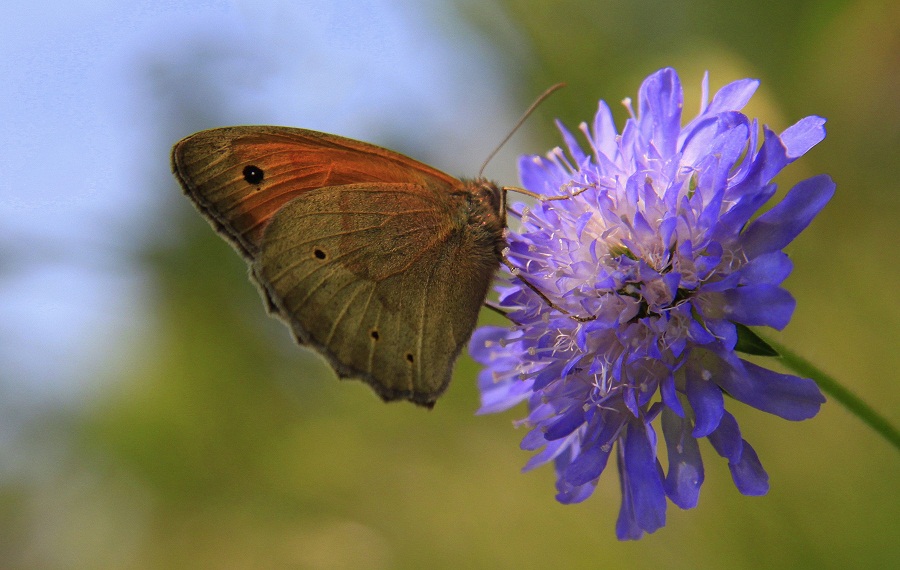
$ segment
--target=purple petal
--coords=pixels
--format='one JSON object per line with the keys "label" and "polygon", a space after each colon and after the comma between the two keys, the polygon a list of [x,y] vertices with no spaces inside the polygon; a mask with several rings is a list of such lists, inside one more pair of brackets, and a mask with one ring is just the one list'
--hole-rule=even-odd
{"label": "purple petal", "polygon": [[721,216],[715,236],[737,236],[749,220],[775,193],[778,187],[774,184],[769,184],[740,196],[732,207]]}
{"label": "purple petal", "polygon": [[709,99],[709,72],[705,70],[701,83],[701,93],[700,114],[703,114],[706,110],[708,105]]}
{"label": "purple petal", "polygon": [[637,418],[640,414],[640,413],[635,395],[635,390],[633,386],[629,385],[625,385],[622,390],[622,398],[627,409]]}
{"label": "purple petal", "polygon": [[760,84],[759,80],[753,79],[743,79],[735,81],[724,86],[716,93],[705,114],[719,113],[729,111],[740,111],[750,100]]}
{"label": "purple petal", "polygon": [[725,192],[724,188],[721,188],[709,198],[709,203],[705,206],[697,221],[699,228],[706,228],[713,227],[718,220],[721,214],[723,200]]}
{"label": "purple petal", "polygon": [[718,454],[733,463],[737,462],[741,456],[743,446],[743,442],[738,424],[734,417],[730,413],[726,411],[723,416],[718,428],[708,436],[708,439]]}
{"label": "purple petal", "polygon": [[795,308],[796,302],[789,292],[775,285],[764,284],[750,285],[730,289],[724,292],[725,305],[724,312],[727,318],[731,321],[753,326],[769,326],[779,330],[783,329],[789,322]]}
{"label": "purple petal", "polygon": [[700,489],[704,479],[703,465],[697,440],[690,435],[691,424],[689,420],[680,418],[666,407],[662,412],[662,427],[668,452],[669,468],[664,484],[667,496],[679,507],[684,509],[696,507],[698,501]]}
{"label": "purple petal", "polygon": [[734,199],[743,195],[754,192],[765,185],[788,164],[793,160],[787,156],[787,149],[777,135],[764,126],[764,140],[758,152],[750,162],[749,170],[744,174],[743,179],[729,188],[726,199]]}
{"label": "purple petal", "polygon": [[[734,272],[729,274],[720,272],[716,275],[715,267],[707,272],[707,263],[702,260],[697,260],[696,265],[698,271],[702,271],[701,275],[707,276],[707,278],[715,275],[720,277],[719,281],[714,280],[703,283],[698,287],[698,291],[711,293],[714,292],[723,292],[737,287],[740,283],[740,273]],[[715,259],[721,260],[718,254]]]}
{"label": "purple petal", "polygon": [[[533,379],[521,380],[508,378],[501,380],[495,379],[496,366],[501,367],[506,363],[506,359],[498,359],[480,371],[478,377],[478,386],[481,398],[481,406],[477,412],[478,415],[507,410],[524,400],[531,394]],[[515,362],[508,362],[509,367],[515,366]],[[477,346],[482,343],[473,341]],[[476,335],[484,329],[478,329]]]}
{"label": "purple petal", "polygon": [[558,193],[560,187],[571,178],[557,165],[546,158],[536,155],[525,155],[519,158],[519,176],[523,186],[527,189],[540,194],[551,195]]}
{"label": "purple petal", "polygon": [[741,494],[749,496],[758,496],[765,495],[769,489],[768,476],[766,472],[762,466],[756,453],[752,446],[744,440],[743,443],[741,459],[736,463],[729,463],[729,468],[736,487]]}
{"label": "purple petal", "polygon": [[556,407],[551,403],[546,401],[542,394],[535,393],[531,395],[529,403],[529,409],[528,422],[534,425],[541,425],[542,430],[544,422],[556,416]]}
{"label": "purple petal", "polygon": [[598,105],[598,110],[595,116],[593,129],[594,141],[594,146],[607,158],[611,160],[615,158],[617,148],[616,143],[617,133],[611,111],[606,103],[601,100]]}
{"label": "purple petal", "polygon": [[569,468],[574,457],[574,447],[567,445],[564,449],[555,459],[555,468],[557,475],[556,487],[558,492],[556,496],[557,501],[563,504],[571,504],[580,502],[586,499],[593,493],[595,486],[595,482],[591,482],[581,485],[572,485],[563,475]]}
{"label": "purple petal", "polygon": [[792,269],[793,265],[788,256],[783,251],[777,251],[758,256],[740,269],[741,275],[741,280],[743,284],[759,284],[766,283],[774,285],[779,285],[788,277]]}
{"label": "purple petal", "polygon": [[741,387],[741,398],[731,390],[738,385],[722,386],[735,398],[758,409],[771,413],[788,420],[799,421],[814,417],[818,412],[825,399],[815,382],[810,379],[787,374],[778,373],[749,362],[741,360],[746,373],[747,385]]}
{"label": "purple petal", "polygon": [[[737,150],[746,149],[749,136],[750,121],[748,117],[736,111],[729,111],[706,117],[695,125],[692,132],[687,132],[683,149],[685,157],[693,155],[694,159],[684,164],[696,164],[703,155],[712,155],[719,154],[723,148],[733,149],[727,154],[732,155]],[[688,151],[689,147],[694,147],[693,152]],[[707,152],[703,153],[701,147],[705,147]]]}
{"label": "purple petal", "polygon": [[730,321],[722,319],[708,319],[706,322],[709,331],[713,333],[717,342],[727,350],[732,350],[736,344],[738,336],[736,327],[734,323]]}
{"label": "purple petal", "polygon": [[581,453],[570,463],[564,474],[564,479],[570,484],[574,486],[580,486],[590,482],[598,478],[602,473],[606,466],[610,453],[609,451],[604,451],[600,445],[594,445],[587,449],[582,449]]}
{"label": "purple petal", "polygon": [[744,403],[763,411],[777,415],[785,419],[797,421],[814,417],[825,400],[815,383],[809,379],[774,372],[738,358],[732,354],[719,355],[704,349],[694,349],[692,357],[701,358],[705,367],[712,372],[714,381],[731,396]]}
{"label": "purple petal", "polygon": [[565,143],[570,153],[576,164],[580,165],[585,162],[586,156],[577,141],[575,137],[558,118],[555,122],[558,129],[562,135]]}
{"label": "purple petal", "polygon": [[639,101],[640,105],[639,118],[642,133],[655,147],[663,157],[672,156],[676,151],[676,146],[680,130],[681,115],[683,103],[683,92],[678,76],[674,69],[665,68],[648,77],[643,83],[639,92]]}
{"label": "purple petal", "polygon": [[660,382],[660,391],[663,403],[679,417],[685,417],[685,413],[681,402],[678,398],[673,375],[670,374]]}
{"label": "purple petal", "polygon": [[633,119],[628,119],[625,124],[619,137],[617,146],[619,153],[619,161],[628,164],[633,162],[635,158],[636,139],[639,139],[638,127],[636,123]]}
{"label": "purple petal", "polygon": [[795,124],[785,130],[780,136],[781,139],[787,149],[787,156],[793,159],[801,156],[825,138],[825,130],[823,126],[827,119],[816,116],[810,116],[802,119]]}
{"label": "purple petal", "polygon": [[544,436],[543,430],[539,427],[535,427],[524,437],[520,443],[520,449],[527,451],[534,451],[541,448],[547,444],[547,440]]}
{"label": "purple petal", "polygon": [[595,488],[595,483],[589,483],[576,487],[567,486],[564,481],[557,481],[557,488],[558,492],[555,497],[557,501],[563,504],[574,504],[579,503],[589,498]]}
{"label": "purple petal", "polygon": [[780,250],[794,239],[812,220],[827,203],[834,194],[835,184],[828,175],[820,175],[798,183],[785,197],[780,203],[751,223],[741,235],[742,248],[749,259],[768,252]]}
{"label": "purple petal", "polygon": [[580,216],[576,223],[575,229],[578,239],[581,240],[583,239],[583,234],[584,230],[593,217],[593,213],[591,211],[587,211]]}
{"label": "purple petal", "polygon": [[695,119],[681,134],[683,141],[679,144],[679,149],[682,153],[682,164],[685,166],[695,166],[699,164],[702,159],[709,155],[708,150],[711,142],[720,132],[718,121],[715,116]]}
{"label": "purple petal", "polygon": [[527,472],[556,458],[568,450],[567,440],[558,440],[548,443],[544,450],[529,459],[529,460],[522,469],[523,472]]}
{"label": "purple petal", "polygon": [[[682,130],[678,148],[684,148],[684,144],[701,125],[712,119],[717,115],[728,112],[738,112],[745,106],[756,90],[759,84],[758,80],[744,79],[727,84],[717,92],[712,102],[707,106],[701,103],[701,113],[695,118]],[[708,93],[708,76],[704,75],[702,98],[703,103]]]}
{"label": "purple petal", "polygon": [[686,391],[687,397],[695,416],[695,425],[693,432],[693,437],[705,437],[716,429],[724,412],[724,400],[721,388],[712,381],[712,373],[700,367],[695,367],[690,362],[686,372]]}
{"label": "purple petal", "polygon": [[511,331],[507,328],[496,326],[485,326],[477,328],[472,335],[469,345],[469,353],[475,360],[481,364],[491,364],[495,356],[495,349],[497,342],[507,337]]}
{"label": "purple petal", "polygon": [[[704,345],[717,341],[716,337],[707,330],[705,326],[694,319],[691,319],[689,325],[691,338],[697,345]],[[696,304],[692,305],[694,309],[699,311]]]}
{"label": "purple petal", "polygon": [[532,387],[530,379],[525,381],[519,381],[499,383],[495,384],[489,388],[481,388],[481,405],[475,414],[480,415],[491,413],[495,413],[507,410],[519,404],[530,396]]}
{"label": "purple petal", "polygon": [[720,132],[708,145],[705,150],[696,148],[694,144],[689,145],[699,156],[694,158],[692,162],[687,162],[687,156],[683,159],[683,163],[696,166],[700,171],[699,187],[717,190],[724,187],[738,160],[747,149],[749,128],[746,117],[735,113],[730,113],[717,116]]}
{"label": "purple petal", "polygon": [[579,404],[569,409],[550,424],[545,434],[545,439],[549,441],[560,439],[569,435],[579,427],[584,424],[585,420],[584,410]]}
{"label": "purple petal", "polygon": [[639,421],[632,421],[627,424],[622,453],[623,461],[622,475],[637,525],[646,532],[653,532],[665,525],[666,500],[654,449],[646,432],[650,428]]}
{"label": "purple petal", "polygon": [[619,460],[620,482],[622,501],[616,523],[616,535],[619,540],[638,540],[645,534],[638,524],[635,515],[633,501],[629,493],[625,478],[622,473],[621,460]]}
{"label": "purple petal", "polygon": [[557,360],[558,361],[551,361],[533,377],[532,382],[533,382],[532,389],[536,390],[540,390],[546,387],[550,383],[561,378],[561,370],[565,362]]}

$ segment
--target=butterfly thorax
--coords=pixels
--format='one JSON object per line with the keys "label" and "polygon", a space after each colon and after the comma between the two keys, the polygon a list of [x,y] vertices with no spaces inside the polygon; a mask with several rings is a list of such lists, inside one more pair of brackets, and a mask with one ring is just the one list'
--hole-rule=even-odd
{"label": "butterfly thorax", "polygon": [[462,182],[465,190],[461,197],[465,198],[464,212],[466,229],[485,251],[492,251],[499,260],[506,245],[503,235],[504,224],[501,212],[502,205],[502,189],[492,181],[482,178],[468,180],[463,178]]}

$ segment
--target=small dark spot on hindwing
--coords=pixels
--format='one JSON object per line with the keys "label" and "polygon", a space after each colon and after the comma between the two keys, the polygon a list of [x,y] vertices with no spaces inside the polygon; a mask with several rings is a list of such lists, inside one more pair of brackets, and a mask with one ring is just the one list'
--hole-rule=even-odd
{"label": "small dark spot on hindwing", "polygon": [[315,257],[320,260],[322,260],[326,259],[327,255],[322,249],[316,248],[315,248],[313,252]]}

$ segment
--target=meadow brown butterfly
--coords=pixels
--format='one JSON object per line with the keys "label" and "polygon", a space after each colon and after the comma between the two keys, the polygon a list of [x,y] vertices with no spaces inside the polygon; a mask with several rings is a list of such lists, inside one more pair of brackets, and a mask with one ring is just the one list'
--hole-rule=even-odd
{"label": "meadow brown butterfly", "polygon": [[505,215],[504,190],[486,179],[460,180],[401,154],[355,140],[302,129],[268,126],[239,126],[200,131],[173,146],[172,168],[184,191],[204,217],[246,260],[270,312],[289,325],[298,343],[312,347],[324,355],[341,378],[362,378],[385,401],[405,399],[430,408],[449,384],[454,361],[470,337],[493,276],[503,259]]}

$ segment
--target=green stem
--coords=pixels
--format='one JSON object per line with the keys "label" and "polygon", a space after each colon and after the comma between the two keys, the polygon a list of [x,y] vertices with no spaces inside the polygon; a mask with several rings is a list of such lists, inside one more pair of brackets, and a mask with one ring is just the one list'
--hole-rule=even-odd
{"label": "green stem", "polygon": [[783,363],[796,373],[814,380],[822,391],[836,401],[840,403],[865,423],[885,438],[900,451],[900,432],[865,402],[834,379],[817,368],[808,361],[792,352],[781,345],[766,339],[767,343],[777,350]]}

